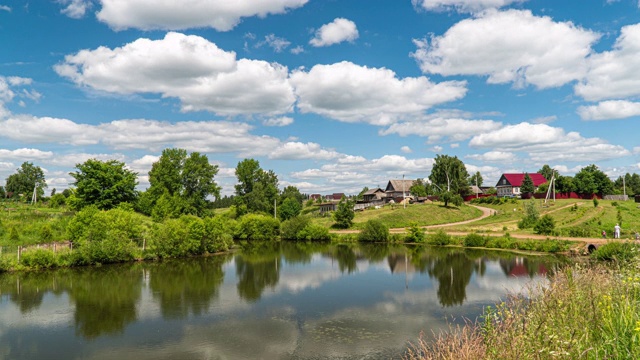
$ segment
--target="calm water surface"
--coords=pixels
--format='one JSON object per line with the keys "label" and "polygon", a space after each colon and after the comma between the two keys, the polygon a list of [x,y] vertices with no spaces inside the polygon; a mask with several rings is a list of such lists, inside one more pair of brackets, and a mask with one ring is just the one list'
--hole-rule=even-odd
{"label": "calm water surface", "polygon": [[143,263],[32,273],[0,275],[0,359],[364,359],[400,359],[409,342],[415,341],[422,330],[427,334],[446,328],[447,324],[476,318],[485,306],[493,304],[534,281],[539,281],[559,264],[557,259],[470,250],[416,247],[297,244],[284,243],[275,245],[251,244],[232,254],[194,259]]}

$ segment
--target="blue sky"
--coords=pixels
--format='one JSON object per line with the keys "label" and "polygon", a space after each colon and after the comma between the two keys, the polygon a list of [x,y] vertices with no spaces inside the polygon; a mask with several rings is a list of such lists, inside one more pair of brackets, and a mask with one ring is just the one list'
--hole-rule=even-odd
{"label": "blue sky", "polygon": [[458,155],[470,172],[480,171],[487,185],[494,185],[502,172],[535,172],[545,163],[570,176],[592,162],[612,177],[640,171],[640,2],[636,0],[539,1],[535,0],[186,0],[162,3],[151,0],[0,0],[0,184],[26,160],[44,168],[49,188],[64,189],[73,181],[68,173],[88,158],[121,160],[139,174],[140,189],[148,187],[147,172],[165,147],[178,147],[206,154],[221,169],[216,179],[225,194],[233,193],[235,167],[243,158],[256,158],[264,169],[275,170],[282,186],[295,185],[304,193],[358,192],[364,187],[385,186],[388,179],[428,177],[436,154]]}

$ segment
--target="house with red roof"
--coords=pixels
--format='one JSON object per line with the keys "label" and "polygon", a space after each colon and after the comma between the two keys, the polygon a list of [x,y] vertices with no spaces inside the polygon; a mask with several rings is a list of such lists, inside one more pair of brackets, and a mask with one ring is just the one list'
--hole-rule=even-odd
{"label": "house with red roof", "polygon": [[[520,189],[523,181],[525,177],[525,173],[511,173],[509,174],[503,174],[496,185],[497,195],[499,197],[520,197],[521,193]],[[543,175],[536,173],[529,173],[529,177],[532,179],[535,190],[542,184],[547,182]]]}

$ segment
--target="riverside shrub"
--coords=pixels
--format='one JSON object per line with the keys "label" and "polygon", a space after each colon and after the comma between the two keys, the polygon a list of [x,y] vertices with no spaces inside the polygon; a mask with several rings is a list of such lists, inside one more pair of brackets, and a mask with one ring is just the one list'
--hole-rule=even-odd
{"label": "riverside shrub", "polygon": [[304,216],[295,216],[281,223],[281,235],[282,239],[289,240],[300,240],[298,234],[306,227],[312,222],[308,217]]}
{"label": "riverside shrub", "polygon": [[243,240],[272,240],[277,239],[280,233],[280,224],[279,220],[269,216],[258,214],[247,214],[240,219],[236,233],[236,237]]}
{"label": "riverside shrub", "polygon": [[388,241],[389,237],[389,230],[387,226],[379,220],[373,219],[367,221],[358,236],[358,241],[365,242],[384,242]]}
{"label": "riverside shrub", "polygon": [[75,251],[72,257],[74,265],[83,265],[99,263],[113,263],[133,260],[137,247],[142,245],[142,240],[148,230],[143,216],[132,211],[119,208],[115,208],[107,211],[99,210],[92,205],[81,210],[69,223],[67,230],[69,239],[73,242]]}
{"label": "riverside shrub", "polygon": [[487,241],[488,240],[484,237],[478,234],[474,233],[470,233],[465,237],[463,241],[463,245],[466,247],[484,247]]}
{"label": "riverside shrub", "polygon": [[298,240],[317,241],[331,241],[331,236],[328,229],[320,225],[314,224],[308,224],[297,234]]}
{"label": "riverside shrub", "polygon": [[45,249],[29,249],[29,250],[22,252],[21,263],[26,266],[33,268],[37,270],[41,269],[45,269],[53,267],[57,265],[56,260],[56,256],[52,251]]}
{"label": "riverside shrub", "polygon": [[610,261],[614,260],[620,262],[626,262],[634,258],[637,254],[637,245],[627,242],[612,241],[605,244],[596,249],[591,255],[595,259],[603,261]]}
{"label": "riverside shrub", "polygon": [[438,230],[437,232],[433,234],[428,237],[428,244],[441,246],[448,245],[452,244],[453,242],[452,238],[447,233],[442,230]]}
{"label": "riverside shrub", "polygon": [[405,237],[405,241],[409,243],[423,243],[425,240],[425,233],[423,229],[419,227],[417,223],[416,224],[415,222],[410,224],[410,225],[407,229],[407,234]]}

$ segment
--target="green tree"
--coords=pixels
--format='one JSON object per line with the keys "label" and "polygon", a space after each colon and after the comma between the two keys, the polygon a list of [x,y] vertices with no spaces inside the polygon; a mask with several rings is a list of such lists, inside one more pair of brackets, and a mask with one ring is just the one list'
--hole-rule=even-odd
{"label": "green tree", "polygon": [[276,175],[272,170],[267,171],[263,170],[257,160],[251,159],[246,159],[238,163],[235,172],[239,183],[235,186],[235,199],[237,207],[244,207],[251,212],[259,212],[272,213],[274,208],[274,203],[278,196],[278,180]]}
{"label": "green tree", "polygon": [[469,184],[473,186],[473,185],[477,185],[478,187],[482,186],[483,182],[483,179],[479,171],[478,170],[475,174],[471,175],[471,176],[469,179]]}
{"label": "green tree", "polygon": [[35,166],[30,162],[24,162],[17,170],[14,174],[10,175],[6,180],[5,191],[13,193],[14,197],[21,194],[26,198],[30,199],[35,187],[38,198],[43,197],[44,195],[44,190],[47,186],[44,174],[42,170],[39,166]]}
{"label": "green tree", "polygon": [[76,186],[75,195],[77,202],[77,208],[82,208],[89,205],[94,205],[100,209],[106,210],[111,209],[124,202],[135,202],[137,195],[135,188],[137,184],[137,173],[127,169],[124,163],[116,160],[101,161],[96,159],[89,159],[83,163],[75,165],[78,171],[69,173],[76,181],[72,184]]}
{"label": "green tree", "polygon": [[278,208],[277,213],[278,217],[282,220],[287,220],[294,217],[299,215],[302,209],[302,205],[299,201],[291,197],[287,197]]}
{"label": "green tree", "polygon": [[534,184],[531,178],[528,173],[525,173],[525,175],[523,181],[521,185],[521,193],[533,193],[535,190]]}
{"label": "green tree", "polygon": [[452,157],[447,155],[437,155],[429,179],[431,183],[437,185],[442,192],[449,191],[462,195],[466,195],[469,191],[469,182],[468,184],[469,175],[463,162],[457,158],[457,156]]}
{"label": "green tree", "polygon": [[[220,188],[216,183],[214,179],[218,172],[218,166],[210,164],[206,155],[195,152],[188,155],[186,150],[174,148],[164,149],[158,161],[153,164],[149,174],[150,187],[142,197],[143,203],[139,205],[140,210],[148,214],[153,210],[159,200],[164,196],[163,205],[167,211],[167,205],[172,209],[171,212],[178,216],[182,214],[192,214],[201,215],[209,205],[208,196],[219,197]],[[175,203],[179,199],[179,204]]]}
{"label": "green tree", "polygon": [[555,187],[557,192],[562,193],[567,193],[574,192],[576,191],[573,177],[567,176],[561,176],[561,175],[557,177]]}
{"label": "green tree", "polygon": [[2,199],[6,198],[6,194],[3,186],[0,186],[0,199]]}
{"label": "green tree", "polygon": [[301,204],[305,199],[305,195],[302,194],[296,186],[288,185],[290,186],[285,187],[282,192],[280,196],[280,203],[284,202],[285,199],[290,198],[294,199],[295,200]]}
{"label": "green tree", "polygon": [[355,216],[355,213],[353,209],[353,202],[343,197],[339,203],[337,209],[333,214],[334,219],[336,227],[345,229],[351,227],[353,220]]}
{"label": "green tree", "polygon": [[410,188],[409,191],[412,195],[420,197],[426,197],[427,195],[427,190],[425,182],[422,179],[418,178],[413,184]]}
{"label": "green tree", "polygon": [[440,200],[444,202],[444,206],[447,207],[449,206],[449,203],[451,203],[455,206],[458,207],[462,205],[464,201],[460,194],[456,194],[452,192],[448,191],[447,191],[440,194]]}
{"label": "green tree", "polygon": [[598,194],[605,195],[613,193],[613,183],[606,174],[597,168],[597,166],[592,164],[581,169],[574,177],[574,184],[577,192],[585,194]]}
{"label": "green tree", "polygon": [[558,170],[552,169],[549,165],[545,164],[544,164],[541,169],[536,172],[544,176],[547,181],[551,181],[552,176],[555,174],[555,176],[556,180],[559,176]]}

